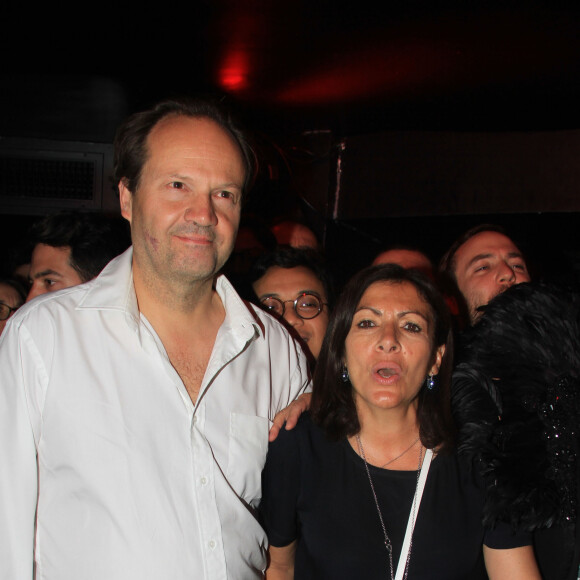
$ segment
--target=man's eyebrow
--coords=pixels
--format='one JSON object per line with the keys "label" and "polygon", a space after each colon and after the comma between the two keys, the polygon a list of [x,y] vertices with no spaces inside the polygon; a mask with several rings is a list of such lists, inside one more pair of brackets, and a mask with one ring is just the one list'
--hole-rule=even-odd
{"label": "man's eyebrow", "polygon": [[63,275],[58,272],[51,269],[48,269],[35,273],[34,276],[31,276],[30,279],[36,279],[49,275],[55,275],[61,277]]}
{"label": "man's eyebrow", "polygon": [[[313,295],[318,298],[322,300],[322,297],[319,291],[307,289],[303,289],[296,293],[296,298],[305,294]],[[271,297],[280,298],[280,294],[276,292],[266,293],[259,296],[260,299],[269,298]]]}
{"label": "man's eyebrow", "polygon": [[[243,189],[243,185],[233,181],[231,182],[226,182],[219,184],[215,187],[213,189],[235,188],[241,190]],[[169,175],[169,179],[172,179],[178,181],[187,181],[191,177],[187,174],[173,173]]]}
{"label": "man's eyebrow", "polygon": [[478,254],[473,257],[466,265],[466,269],[467,269],[476,262],[481,260],[484,259],[488,259],[493,257],[495,255],[492,253],[481,253],[483,254]]}
{"label": "man's eyebrow", "polygon": [[[466,268],[467,269],[475,263],[481,260],[493,258],[496,255],[492,253],[483,253],[475,256],[467,263]],[[522,253],[518,251],[508,252],[507,255],[508,258],[519,258],[524,260]]]}

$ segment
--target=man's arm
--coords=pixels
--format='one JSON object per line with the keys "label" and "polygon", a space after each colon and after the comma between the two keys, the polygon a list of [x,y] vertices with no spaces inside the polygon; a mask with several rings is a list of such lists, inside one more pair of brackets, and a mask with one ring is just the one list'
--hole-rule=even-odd
{"label": "man's arm", "polygon": [[30,580],[33,576],[35,520],[37,501],[37,471],[36,448],[28,410],[28,403],[24,388],[25,376],[28,370],[22,354],[27,351],[27,345],[20,343],[17,329],[7,327],[0,340],[0,459],[2,463],[0,471],[0,577],[15,580]]}
{"label": "man's arm", "polygon": [[294,428],[301,414],[310,408],[311,393],[309,392],[301,395],[284,409],[278,412],[275,416],[269,432],[269,441],[271,442],[276,439],[282,427],[286,424],[285,428],[289,430]]}

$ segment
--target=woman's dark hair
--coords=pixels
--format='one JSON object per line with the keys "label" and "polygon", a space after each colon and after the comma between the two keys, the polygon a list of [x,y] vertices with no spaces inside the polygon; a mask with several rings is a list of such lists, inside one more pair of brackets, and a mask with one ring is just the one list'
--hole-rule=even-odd
{"label": "woman's dark hair", "polygon": [[417,416],[421,441],[425,447],[443,449],[452,443],[454,431],[450,405],[450,382],[452,367],[452,336],[448,308],[442,296],[432,283],[421,273],[413,270],[406,270],[397,265],[386,264],[365,268],[354,276],[346,285],[334,308],[318,360],[314,377],[311,411],[314,422],[321,426],[329,438],[336,440],[359,433],[360,427],[350,381],[344,382],[341,377],[345,355],[345,341],[350,330],[355,312],[365,291],[375,282],[386,282],[394,284],[410,283],[430,308],[434,326],[433,341],[433,351],[442,344],[446,347],[436,381],[438,386],[429,391],[424,384],[418,395]]}
{"label": "woman's dark hair", "polygon": [[136,113],[127,118],[117,131],[114,142],[114,177],[116,185],[123,179],[125,185],[130,192],[135,195],[139,186],[143,168],[148,158],[147,138],[154,127],[165,118],[172,117],[206,118],[216,123],[229,135],[240,150],[245,170],[244,192],[251,186],[255,177],[257,165],[256,156],[248,137],[237,123],[229,109],[215,98],[188,98],[184,97],[162,101],[148,110]]}

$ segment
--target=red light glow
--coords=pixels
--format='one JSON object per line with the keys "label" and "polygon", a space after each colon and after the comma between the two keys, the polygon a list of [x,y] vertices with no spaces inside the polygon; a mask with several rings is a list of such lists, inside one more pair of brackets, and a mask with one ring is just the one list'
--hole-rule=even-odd
{"label": "red light glow", "polygon": [[234,49],[225,56],[218,74],[220,86],[227,91],[240,92],[248,88],[248,73],[249,71],[248,56],[245,51],[238,49]]}

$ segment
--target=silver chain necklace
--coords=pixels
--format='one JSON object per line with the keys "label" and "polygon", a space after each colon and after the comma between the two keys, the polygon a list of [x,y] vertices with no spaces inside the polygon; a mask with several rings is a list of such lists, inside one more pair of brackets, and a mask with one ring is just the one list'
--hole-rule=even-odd
{"label": "silver chain necklace", "polygon": [[383,468],[384,468],[397,460],[407,453],[409,450],[413,448],[415,444],[420,440],[419,436],[413,443],[400,454],[394,458],[390,460],[381,466],[378,467]]}
{"label": "silver chain necklace", "polygon": [[[361,440],[357,433],[356,439],[359,449],[359,453],[363,460],[377,511],[384,536],[384,541],[389,560],[389,565],[390,579],[394,580],[394,572],[392,551],[393,550],[391,541],[387,533],[370,472]],[[413,521],[415,520],[417,496],[417,492],[419,485],[419,480],[421,472],[422,460],[422,452],[423,448],[421,444],[420,448],[416,487],[413,499],[412,508],[412,515]],[[412,541],[412,535],[405,565],[404,578],[406,580],[408,575],[409,563],[411,555]]]}

